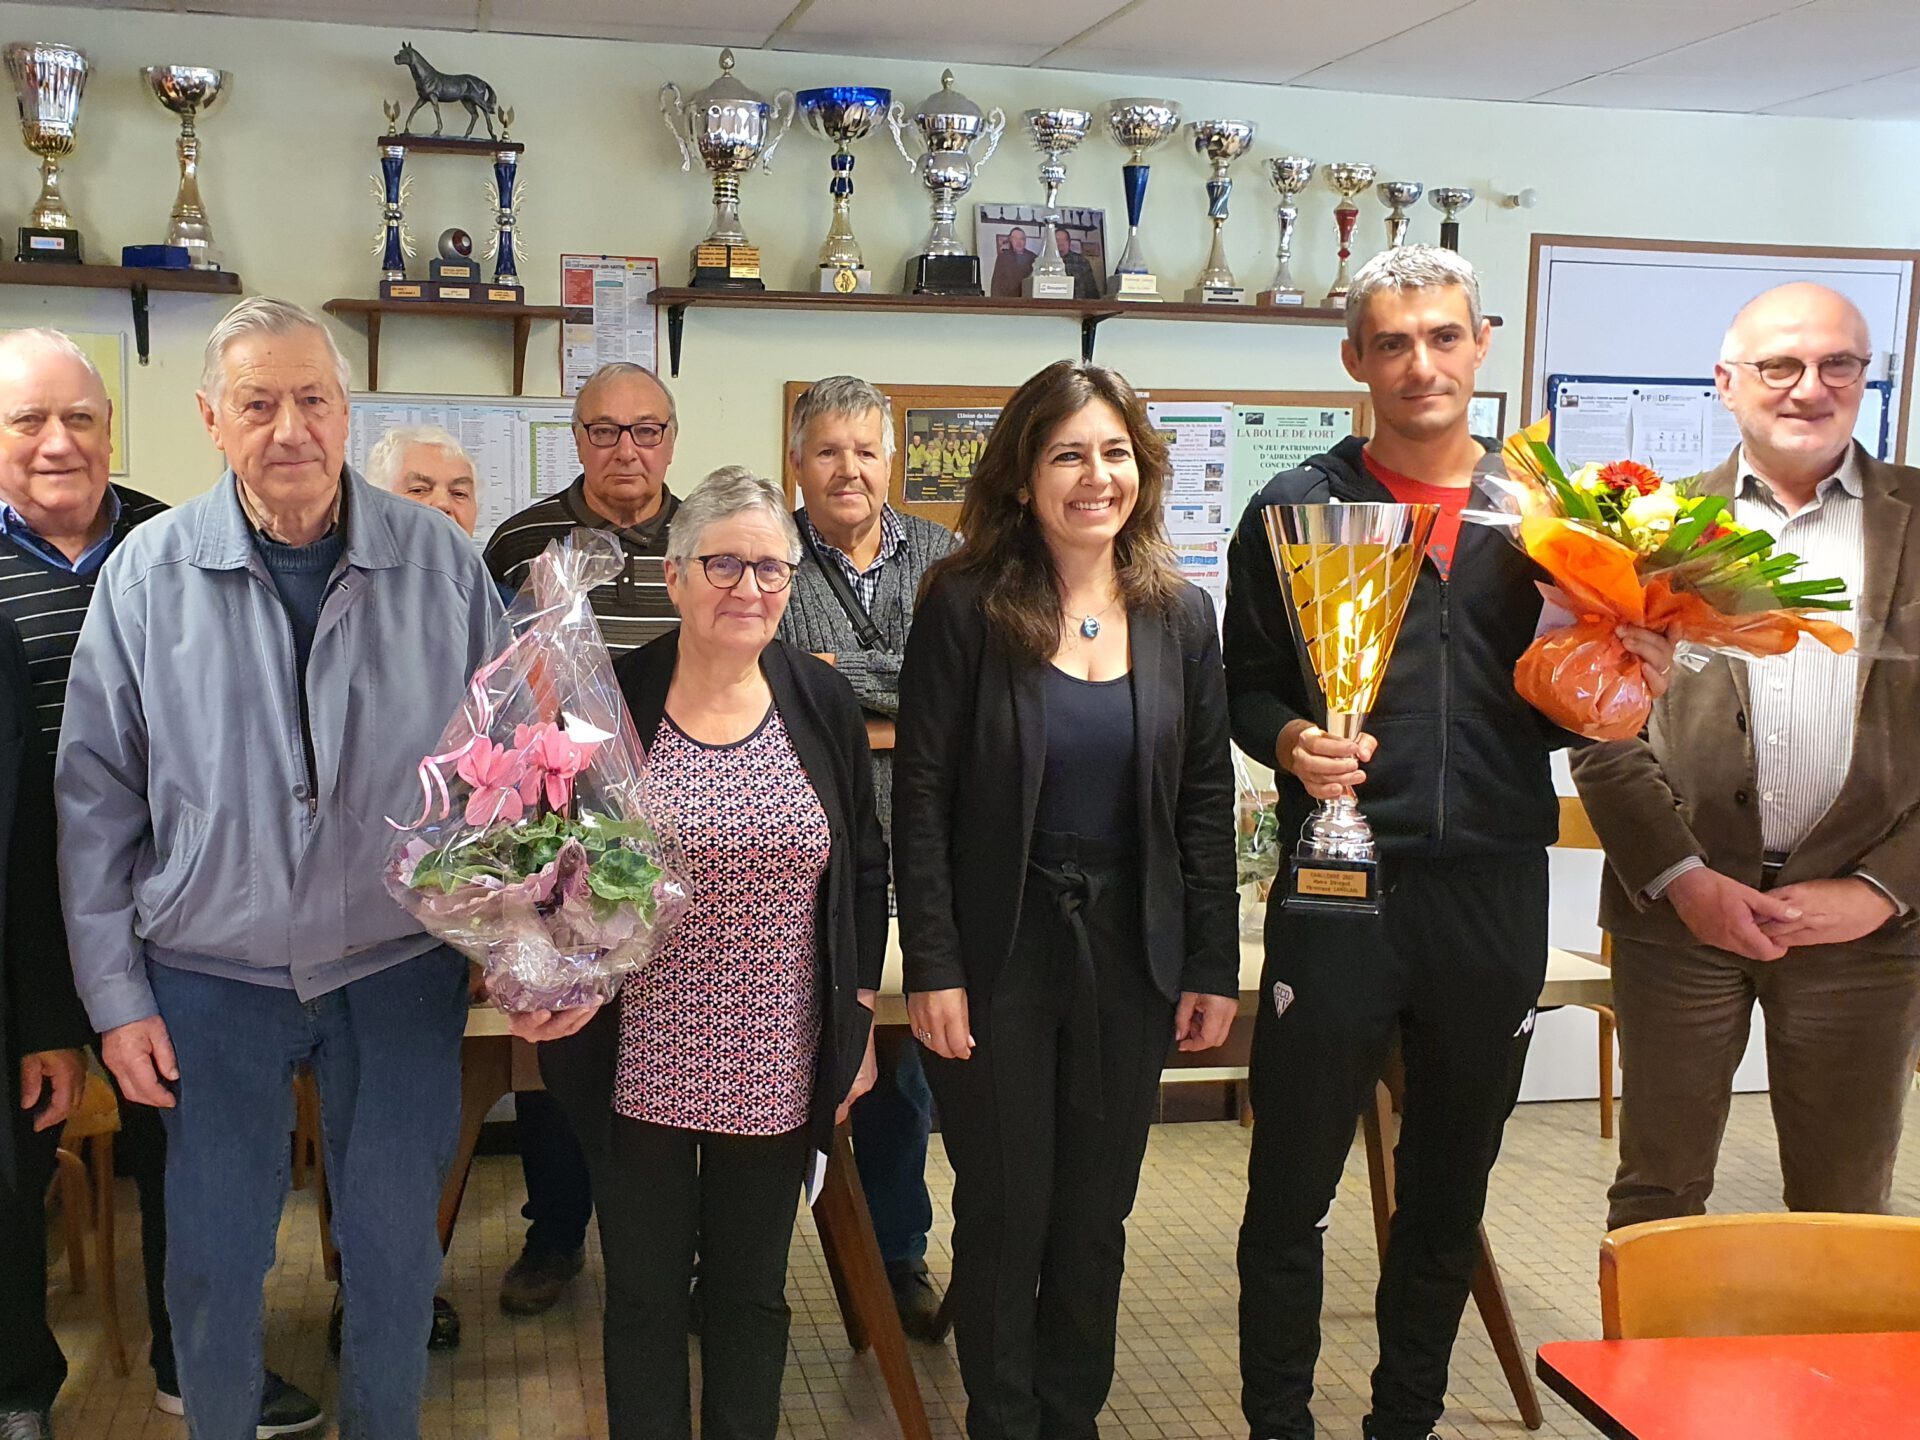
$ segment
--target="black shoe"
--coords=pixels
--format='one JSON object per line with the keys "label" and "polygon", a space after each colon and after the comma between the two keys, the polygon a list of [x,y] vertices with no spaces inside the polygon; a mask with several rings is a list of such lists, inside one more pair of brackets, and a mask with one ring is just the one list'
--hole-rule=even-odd
{"label": "black shoe", "polygon": [[507,1313],[520,1316],[534,1316],[544,1313],[557,1302],[571,1280],[584,1267],[584,1251],[581,1247],[565,1253],[536,1248],[528,1244],[503,1277],[500,1292],[500,1307]]}
{"label": "black shoe", "polygon": [[912,1261],[889,1265],[886,1271],[903,1331],[908,1337],[926,1344],[943,1344],[951,1325],[950,1321],[943,1318],[941,1297],[934,1287],[924,1261]]}
{"label": "black shoe", "polygon": [[10,1410],[0,1412],[0,1440],[52,1440],[52,1431],[49,1410]]}
{"label": "black shoe", "polygon": [[446,1351],[458,1348],[461,1338],[461,1318],[451,1302],[441,1295],[434,1295],[432,1321],[427,1346],[429,1351]]}
{"label": "black shoe", "polygon": [[268,1440],[272,1437],[303,1433],[321,1426],[326,1416],[318,1401],[269,1370],[265,1372],[261,1409],[255,1433],[257,1440]]}

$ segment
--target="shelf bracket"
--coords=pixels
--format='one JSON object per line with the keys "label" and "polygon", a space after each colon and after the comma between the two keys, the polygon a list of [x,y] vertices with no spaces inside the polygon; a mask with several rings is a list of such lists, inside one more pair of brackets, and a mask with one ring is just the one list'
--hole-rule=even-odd
{"label": "shelf bracket", "polygon": [[139,364],[145,366],[149,364],[150,352],[149,301],[148,287],[140,282],[129,287],[136,350]]}
{"label": "shelf bracket", "polygon": [[667,306],[670,367],[670,377],[677,378],[680,373],[684,319],[687,306],[684,302]]}
{"label": "shelf bracket", "polygon": [[1091,364],[1094,359],[1097,330],[1102,321],[1110,317],[1104,314],[1089,314],[1083,315],[1081,323],[1081,358],[1083,363]]}

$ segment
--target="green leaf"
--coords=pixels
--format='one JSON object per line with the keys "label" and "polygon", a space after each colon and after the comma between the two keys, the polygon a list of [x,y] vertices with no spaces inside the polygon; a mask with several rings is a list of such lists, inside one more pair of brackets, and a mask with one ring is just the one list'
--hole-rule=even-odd
{"label": "green leaf", "polygon": [[646,856],[633,849],[619,847],[605,850],[594,858],[587,872],[589,886],[594,895],[604,900],[619,902],[651,902],[654,887],[662,872]]}

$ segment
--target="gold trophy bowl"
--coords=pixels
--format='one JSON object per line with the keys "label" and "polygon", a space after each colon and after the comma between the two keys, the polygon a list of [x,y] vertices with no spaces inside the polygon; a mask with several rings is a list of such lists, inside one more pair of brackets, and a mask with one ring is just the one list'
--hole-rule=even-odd
{"label": "gold trophy bowl", "polygon": [[180,118],[181,129],[177,144],[181,178],[166,237],[166,245],[187,249],[194,269],[219,270],[220,263],[211,225],[205,213],[198,186],[199,142],[195,126],[196,118],[206,114],[229,89],[231,78],[228,72],[212,68],[182,65],[153,65],[141,70],[150,92],[160,104]]}
{"label": "gold trophy bowl", "polygon": [[[1361,504],[1271,505],[1263,513],[1289,621],[1302,656],[1322,694],[1327,733],[1341,739],[1358,739],[1378,694],[1440,509],[1436,505]],[[1381,902],[1379,859],[1372,832],[1351,792],[1319,802],[1292,850],[1283,905],[1290,910],[1327,914],[1379,914]]]}

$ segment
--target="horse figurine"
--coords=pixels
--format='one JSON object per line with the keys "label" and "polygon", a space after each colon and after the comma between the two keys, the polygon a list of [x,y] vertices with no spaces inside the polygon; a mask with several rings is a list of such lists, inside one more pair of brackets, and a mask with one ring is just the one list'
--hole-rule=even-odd
{"label": "horse figurine", "polygon": [[486,82],[473,74],[443,74],[432,67],[410,43],[404,43],[394,57],[394,63],[409,68],[418,98],[406,118],[406,128],[410,134],[412,118],[423,106],[432,105],[436,120],[435,137],[444,133],[440,104],[457,102],[464,106],[470,120],[463,138],[470,138],[476,123],[485,119],[490,139],[496,139],[492,117],[497,105],[496,91]]}

